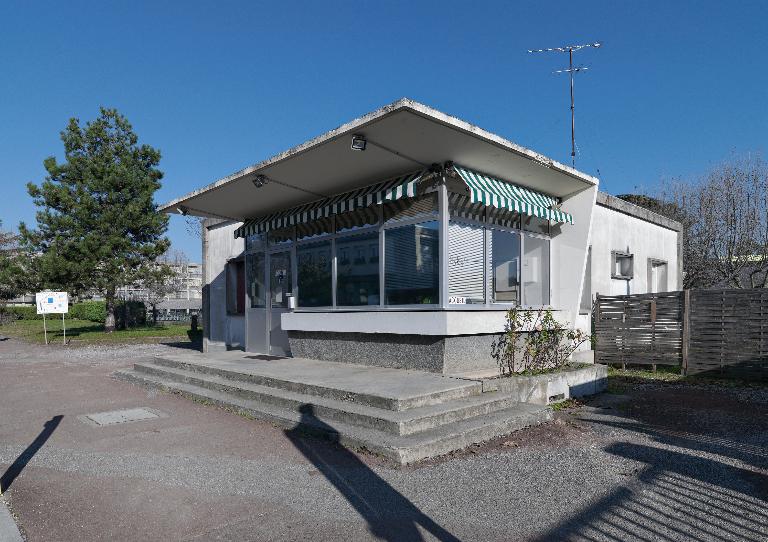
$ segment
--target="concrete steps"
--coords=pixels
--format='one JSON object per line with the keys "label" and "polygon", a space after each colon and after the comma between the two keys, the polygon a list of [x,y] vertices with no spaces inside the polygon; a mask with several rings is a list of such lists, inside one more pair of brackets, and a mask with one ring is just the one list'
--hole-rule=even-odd
{"label": "concrete steps", "polygon": [[407,435],[478,416],[509,408],[518,403],[510,393],[496,393],[465,396],[445,402],[396,411],[373,407],[366,404],[314,394],[311,398],[304,394],[277,387],[272,387],[239,381],[233,381],[225,377],[151,363],[139,363],[134,366],[134,372],[160,378],[166,381],[178,382],[229,394],[248,400],[259,401],[277,407],[298,412],[301,406],[310,402],[315,406],[315,414],[319,419],[329,422],[344,422],[377,430],[396,435]]}
{"label": "concrete steps", "polygon": [[[282,427],[319,435],[354,448],[363,448],[403,464],[441,455],[551,419],[551,412],[545,407],[516,402],[511,394],[499,392],[479,393],[471,381],[468,386],[435,380],[432,387],[422,387],[424,397],[409,395],[394,397],[384,391],[379,396],[372,392],[344,394],[345,388],[356,387],[348,384],[335,389],[313,382],[311,375],[302,382],[292,376],[281,378],[254,372],[269,373],[272,367],[261,370],[231,370],[216,366],[165,359],[152,362],[136,363],[134,368],[118,371],[115,377],[142,385],[174,392],[196,400],[215,404],[249,416],[270,421]],[[401,372],[393,374],[405,381],[419,378],[420,373]]]}
{"label": "concrete steps", "polygon": [[[243,370],[243,364],[208,363],[204,364],[177,359],[156,357],[152,363],[156,365],[217,376],[233,380],[310,395],[357,403],[379,408],[398,411],[423,406],[442,403],[453,399],[482,394],[482,384],[476,381],[443,377],[435,374],[360,366],[348,364],[291,358],[270,362],[253,362],[251,370]],[[400,376],[399,388],[391,393],[376,384],[394,373]],[[286,363],[300,367],[298,371],[286,371]],[[361,375],[368,385],[360,386]],[[402,379],[407,374],[410,378]]]}

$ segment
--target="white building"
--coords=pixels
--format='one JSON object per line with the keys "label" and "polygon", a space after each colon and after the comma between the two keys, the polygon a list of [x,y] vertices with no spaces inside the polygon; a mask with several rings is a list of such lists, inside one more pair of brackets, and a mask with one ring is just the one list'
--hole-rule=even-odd
{"label": "white building", "polygon": [[453,373],[496,366],[490,355],[490,342],[503,330],[506,310],[514,305],[528,309],[551,308],[562,322],[589,330],[590,299],[596,293],[638,293],[653,288],[673,291],[681,286],[680,225],[598,191],[598,179],[455,118],[405,98],[167,204],[162,210],[206,217],[203,241],[203,313],[206,349],[242,348],[254,352]]}

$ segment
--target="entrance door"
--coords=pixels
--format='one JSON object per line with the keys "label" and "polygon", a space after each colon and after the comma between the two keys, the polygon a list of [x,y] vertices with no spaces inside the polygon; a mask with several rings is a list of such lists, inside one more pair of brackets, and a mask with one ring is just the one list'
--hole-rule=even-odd
{"label": "entrance door", "polygon": [[268,299],[266,256],[264,251],[248,254],[246,260],[246,351],[265,354],[269,352],[268,327],[268,320],[269,312],[267,307]]}
{"label": "entrance door", "polygon": [[290,350],[287,333],[281,328],[281,315],[288,310],[288,297],[293,295],[292,265],[291,250],[270,253],[269,272],[269,283],[270,287],[269,304],[269,355],[290,355]]}

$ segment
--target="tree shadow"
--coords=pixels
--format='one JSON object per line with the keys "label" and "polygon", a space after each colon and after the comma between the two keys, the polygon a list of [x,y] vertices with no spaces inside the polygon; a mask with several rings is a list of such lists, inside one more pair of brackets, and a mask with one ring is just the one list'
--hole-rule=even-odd
{"label": "tree shadow", "polygon": [[698,542],[727,540],[764,541],[768,538],[768,479],[761,474],[710,459],[670,450],[621,441],[606,447],[607,452],[646,465],[638,469],[635,479],[610,492],[574,516],[562,522],[535,540],[542,542],[557,540],[580,540],[622,542],[628,540],[661,541],[670,540],[689,540]]}
{"label": "tree shadow", "polygon": [[[458,538],[439,525],[365,464],[352,452],[340,444],[340,434],[333,427],[318,419],[311,404],[305,404],[300,407],[301,419],[297,427],[286,431],[286,435],[297,448],[347,500],[366,521],[370,531],[375,537],[394,542],[424,541],[419,527],[443,542],[458,542]],[[337,445],[330,446],[319,440],[307,438],[307,433],[317,434]]]}
{"label": "tree shadow", "polygon": [[13,482],[23,470],[56,429],[64,415],[57,415],[45,423],[43,429],[30,445],[22,452],[0,478],[0,494],[6,492]]}

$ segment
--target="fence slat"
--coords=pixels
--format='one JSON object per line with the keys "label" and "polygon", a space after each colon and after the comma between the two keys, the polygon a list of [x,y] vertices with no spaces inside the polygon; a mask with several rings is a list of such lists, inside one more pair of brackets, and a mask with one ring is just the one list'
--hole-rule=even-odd
{"label": "fence slat", "polygon": [[602,363],[654,365],[658,364],[679,365],[684,374],[697,374],[711,372],[748,378],[768,379],[768,337],[765,331],[768,320],[768,291],[764,289],[740,290],[699,290],[618,296],[597,296],[595,311],[596,359]]}

